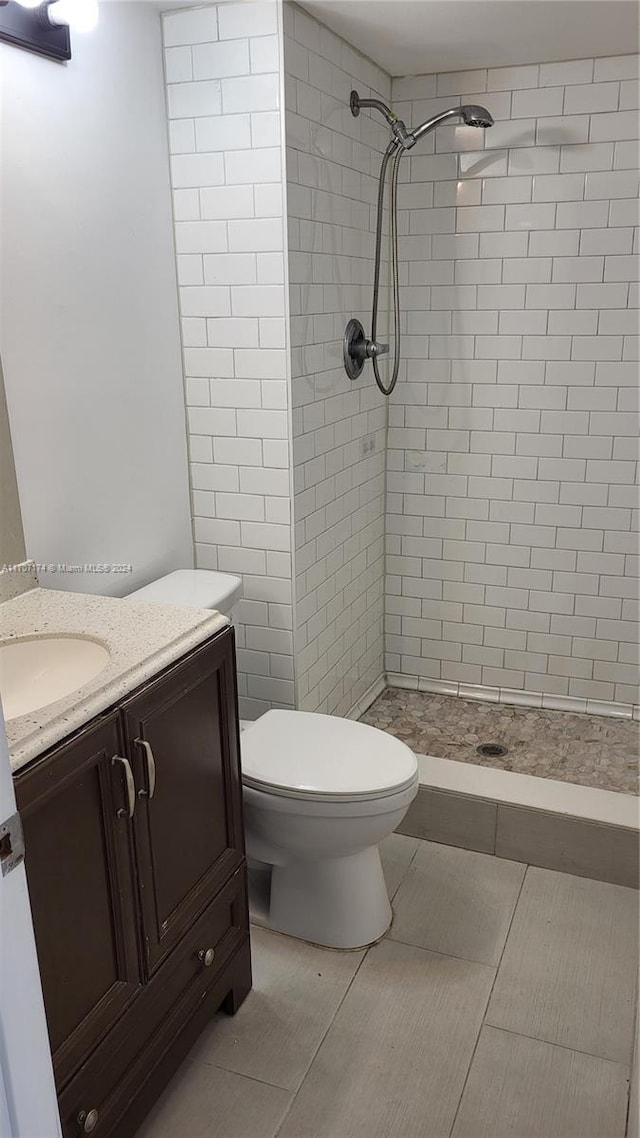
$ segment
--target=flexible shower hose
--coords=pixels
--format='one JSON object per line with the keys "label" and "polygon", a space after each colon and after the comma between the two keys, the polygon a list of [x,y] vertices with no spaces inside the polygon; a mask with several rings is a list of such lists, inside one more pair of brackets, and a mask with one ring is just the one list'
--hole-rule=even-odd
{"label": "flexible shower hose", "polygon": [[393,158],[390,183],[390,255],[391,297],[394,317],[393,324],[394,354],[390,378],[386,386],[380,373],[377,356],[373,354],[372,361],[375,378],[379,390],[388,397],[396,386],[399,371],[401,342],[398,266],[397,189],[400,162],[405,152],[395,139],[389,143],[382,160],[378,189],[375,258],[372,315],[372,341],[377,343],[377,332],[383,220],[383,213],[387,168],[390,160]]}

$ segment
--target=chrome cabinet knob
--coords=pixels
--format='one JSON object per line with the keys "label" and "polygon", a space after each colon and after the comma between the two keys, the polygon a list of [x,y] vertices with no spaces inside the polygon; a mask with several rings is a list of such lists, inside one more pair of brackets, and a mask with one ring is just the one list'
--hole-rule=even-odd
{"label": "chrome cabinet knob", "polygon": [[94,1108],[87,1112],[83,1111],[78,1115],[78,1121],[83,1133],[91,1133],[97,1125],[99,1118],[99,1114],[98,1110]]}
{"label": "chrome cabinet knob", "polygon": [[204,967],[210,967],[213,963],[215,956],[215,950],[211,947],[204,949],[198,950],[198,957]]}

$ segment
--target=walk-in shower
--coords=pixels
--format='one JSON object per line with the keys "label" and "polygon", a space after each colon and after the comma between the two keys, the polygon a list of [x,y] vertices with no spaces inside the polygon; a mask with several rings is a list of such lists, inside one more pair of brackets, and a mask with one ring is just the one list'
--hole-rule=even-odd
{"label": "walk-in shower", "polygon": [[[396,384],[399,370],[401,341],[398,267],[397,186],[401,159],[421,138],[449,119],[460,118],[465,125],[480,128],[493,126],[493,118],[486,108],[476,105],[455,106],[439,113],[412,130],[382,101],[374,98],[361,98],[354,89],[350,97],[351,113],[357,118],[362,108],[373,108],[382,114],[391,128],[393,136],[383,155],[379,178],[377,208],[375,257],[373,289],[371,338],[367,339],[362,323],[356,319],[351,319],[346,326],[343,348],[344,366],[350,378],[355,379],[360,375],[367,359],[371,359],[376,382],[381,392],[386,396],[390,395]],[[391,308],[394,314],[391,327],[394,345],[393,362],[388,382],[383,382],[377,358],[389,351],[389,345],[377,340],[384,200],[388,165],[391,160],[389,212]]]}

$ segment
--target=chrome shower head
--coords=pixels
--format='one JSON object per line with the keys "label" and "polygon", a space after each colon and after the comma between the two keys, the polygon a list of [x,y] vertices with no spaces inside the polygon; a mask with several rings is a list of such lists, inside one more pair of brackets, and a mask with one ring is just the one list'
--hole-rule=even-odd
{"label": "chrome shower head", "polygon": [[409,148],[414,145],[421,137],[430,132],[446,120],[454,117],[461,118],[466,125],[481,128],[491,127],[494,123],[493,117],[487,109],[478,105],[464,105],[451,108],[436,115],[408,133],[409,142],[404,144]]}
{"label": "chrome shower head", "polygon": [[352,90],[350,96],[350,108],[353,116],[357,117],[363,107],[373,108],[382,114],[391,128],[397,145],[401,146],[405,150],[411,149],[420,138],[451,117],[461,118],[466,125],[481,128],[491,127],[494,123],[493,117],[487,109],[479,105],[463,105],[451,108],[434,116],[413,130],[408,130],[405,124],[386,104],[375,98],[361,98],[356,90]]}
{"label": "chrome shower head", "polygon": [[493,117],[487,109],[478,105],[465,105],[460,108],[460,114],[465,125],[481,128],[490,128],[494,123]]}

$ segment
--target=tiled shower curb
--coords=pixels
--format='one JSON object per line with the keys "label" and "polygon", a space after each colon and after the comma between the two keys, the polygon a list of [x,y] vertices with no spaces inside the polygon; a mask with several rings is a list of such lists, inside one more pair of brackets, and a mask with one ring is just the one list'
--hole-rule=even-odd
{"label": "tiled shower curb", "polygon": [[633,796],[427,756],[418,755],[421,787],[398,831],[403,834],[478,851],[538,866],[635,888],[639,887],[639,800]]}
{"label": "tiled shower curb", "polygon": [[[640,801],[636,796],[418,754],[420,785],[418,794],[398,830],[403,834],[474,850],[535,865],[634,888],[639,888]],[[347,718],[359,719],[387,685],[518,705],[631,718],[631,705],[612,704],[528,693],[419,680],[392,674],[378,679],[352,709]]]}

